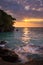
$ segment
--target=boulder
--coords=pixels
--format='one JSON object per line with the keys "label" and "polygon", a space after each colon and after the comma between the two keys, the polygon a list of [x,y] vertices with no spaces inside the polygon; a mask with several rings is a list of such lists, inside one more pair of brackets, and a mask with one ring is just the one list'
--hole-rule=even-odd
{"label": "boulder", "polygon": [[18,55],[15,53],[16,52],[9,49],[4,48],[0,48],[0,57],[4,60],[10,62],[15,62],[19,61],[19,58]]}
{"label": "boulder", "polygon": [[7,42],[3,40],[1,42],[0,40],[0,45],[6,44]]}

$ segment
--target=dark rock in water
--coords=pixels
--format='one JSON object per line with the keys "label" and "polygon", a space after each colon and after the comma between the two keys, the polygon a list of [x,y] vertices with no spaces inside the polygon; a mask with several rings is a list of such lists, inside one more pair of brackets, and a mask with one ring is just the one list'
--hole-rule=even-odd
{"label": "dark rock in water", "polygon": [[0,48],[0,57],[4,60],[10,62],[15,62],[20,61],[17,59],[19,59],[18,55],[13,51],[8,49],[2,48]]}
{"label": "dark rock in water", "polygon": [[7,53],[8,55],[8,50],[4,49],[5,48],[0,47],[0,57],[5,56]]}
{"label": "dark rock in water", "polygon": [[5,47],[6,43],[7,45],[7,42],[3,40],[4,41],[0,41],[0,47],[3,47],[1,48]]}
{"label": "dark rock in water", "polygon": [[12,56],[14,55],[6,55],[8,56],[3,56],[2,59],[9,62],[17,62],[18,60],[18,56],[16,55]]}
{"label": "dark rock in water", "polygon": [[0,42],[0,45],[6,44],[6,40],[5,42],[4,40]]}
{"label": "dark rock in water", "polygon": [[17,28],[16,31],[19,31]]}

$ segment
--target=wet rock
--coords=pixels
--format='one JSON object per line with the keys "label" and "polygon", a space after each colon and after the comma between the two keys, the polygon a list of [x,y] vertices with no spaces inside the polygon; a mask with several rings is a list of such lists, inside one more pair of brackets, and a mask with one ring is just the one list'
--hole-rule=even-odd
{"label": "wet rock", "polygon": [[2,40],[4,41],[0,41],[0,45],[6,44],[6,41]]}
{"label": "wet rock", "polygon": [[5,48],[0,48],[0,57],[4,60],[10,62],[17,62],[19,58],[17,54],[13,51]]}

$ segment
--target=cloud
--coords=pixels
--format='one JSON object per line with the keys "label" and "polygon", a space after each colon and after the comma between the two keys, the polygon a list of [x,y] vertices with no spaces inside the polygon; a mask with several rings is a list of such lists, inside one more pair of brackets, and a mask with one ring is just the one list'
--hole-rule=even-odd
{"label": "cloud", "polygon": [[42,0],[37,0],[40,2],[40,6],[43,6]]}
{"label": "cloud", "polygon": [[25,10],[29,10],[30,8],[30,6],[28,5],[24,7]]}
{"label": "cloud", "polygon": [[[1,8],[9,14],[10,14],[15,17],[18,19],[16,20],[20,20],[24,17],[34,17],[32,18],[36,17],[40,18],[38,17],[43,18],[43,0],[38,1],[40,0],[0,0],[0,10]],[[40,3],[40,1],[41,1],[41,2]],[[41,4],[42,4],[42,5],[41,6]]]}
{"label": "cloud", "polygon": [[37,11],[43,11],[43,8],[31,8],[32,10]]}
{"label": "cloud", "polygon": [[2,9],[2,6],[0,6],[0,9]]}
{"label": "cloud", "polygon": [[5,10],[6,13],[13,16],[13,12],[10,10]]}

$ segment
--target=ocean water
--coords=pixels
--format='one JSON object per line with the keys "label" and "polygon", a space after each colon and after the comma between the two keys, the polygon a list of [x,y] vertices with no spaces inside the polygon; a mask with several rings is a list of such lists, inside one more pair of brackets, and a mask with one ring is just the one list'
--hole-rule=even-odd
{"label": "ocean water", "polygon": [[[5,32],[1,33],[0,31],[0,41],[3,40],[7,41],[8,43],[7,42],[6,47],[11,49],[15,51],[15,53],[17,53],[22,62],[25,62],[30,61],[35,58],[38,57],[39,59],[39,55],[41,57],[43,57],[43,28],[17,28],[12,32]],[[17,31],[15,30],[18,29]]]}

